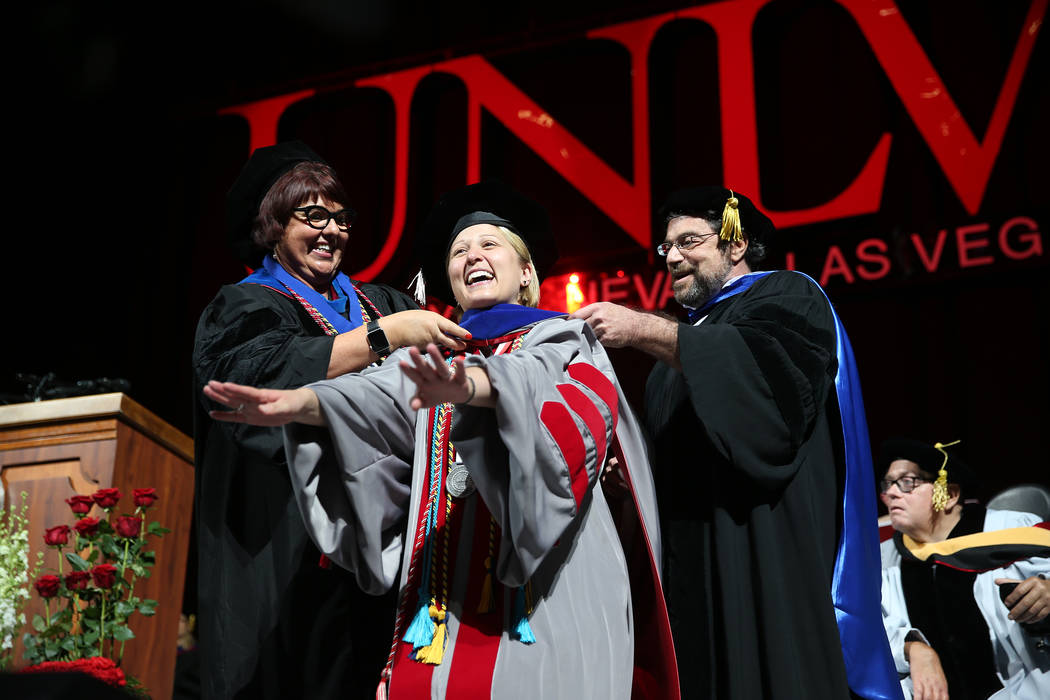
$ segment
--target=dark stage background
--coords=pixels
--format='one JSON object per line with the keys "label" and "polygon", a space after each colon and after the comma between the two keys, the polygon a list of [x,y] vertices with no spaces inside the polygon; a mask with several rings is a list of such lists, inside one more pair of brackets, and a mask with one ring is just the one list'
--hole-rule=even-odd
{"label": "dark stage background", "polygon": [[[192,383],[189,358],[197,316],[221,285],[239,280],[243,270],[225,246],[223,195],[250,152],[248,122],[221,109],[304,89],[320,91],[285,111],[277,135],[307,140],[340,171],[362,217],[351,238],[347,272],[359,271],[378,254],[393,216],[394,106],[385,91],[351,87],[355,80],[478,53],[630,184],[635,169],[629,53],[619,44],[587,37],[588,31],[691,6],[680,2],[532,2],[515,9],[482,2],[186,2],[155,6],[148,17],[137,5],[67,2],[39,4],[20,25],[17,56],[9,61],[9,112],[17,121],[6,142],[8,179],[3,391],[17,391],[14,372],[55,373],[67,380],[125,376],[131,396],[185,432],[191,432]],[[735,11],[761,5],[752,30],[757,131],[762,203],[774,211],[814,207],[833,199],[854,180],[885,133],[892,135],[879,204],[873,213],[783,228],[770,262],[823,278],[852,338],[863,382],[873,443],[898,432],[932,441],[962,439],[961,452],[984,473],[990,492],[1023,481],[1047,482],[1049,294],[1044,230],[1048,223],[1048,51],[1045,31],[1035,42],[979,205],[967,210],[863,33],[842,3],[778,1],[724,3]],[[723,180],[722,82],[736,80],[737,65],[719,72],[719,34],[709,24],[684,19],[663,24],[648,51],[649,193],[656,203],[677,186]],[[961,112],[962,121],[939,125],[946,130],[969,128],[981,143],[990,125],[1030,3],[899,0],[897,7]],[[657,269],[636,241],[495,117],[482,110],[480,173],[504,179],[548,204],[564,256],[556,273],[578,272],[601,287],[601,273],[650,284]],[[412,101],[405,239],[378,279],[404,288],[413,273],[411,233],[438,193],[467,181],[467,86],[456,76],[435,74],[422,79]],[[613,358],[636,400],[651,362],[624,350]],[[624,282],[630,303],[639,303],[636,287]]]}

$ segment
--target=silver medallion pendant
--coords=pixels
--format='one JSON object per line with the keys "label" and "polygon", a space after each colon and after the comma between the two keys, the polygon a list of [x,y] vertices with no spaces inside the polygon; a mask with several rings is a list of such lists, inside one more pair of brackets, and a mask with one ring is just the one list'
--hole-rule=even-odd
{"label": "silver medallion pendant", "polygon": [[475,489],[475,485],[470,475],[468,470],[462,462],[455,462],[450,465],[446,480],[446,487],[447,491],[452,497],[459,498],[464,498],[474,493]]}

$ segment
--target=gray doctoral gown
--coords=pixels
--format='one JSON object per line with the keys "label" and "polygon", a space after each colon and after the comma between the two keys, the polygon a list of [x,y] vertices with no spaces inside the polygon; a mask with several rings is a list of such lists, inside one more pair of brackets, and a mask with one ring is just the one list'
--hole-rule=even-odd
{"label": "gray doctoral gown", "polygon": [[[467,366],[484,367],[499,398],[495,409],[456,406],[450,437],[477,490],[456,500],[461,516],[451,534],[446,646],[441,664],[429,666],[411,658],[412,646],[396,638],[389,697],[596,698],[628,698],[637,679],[631,585],[637,556],[623,546],[598,478],[607,454],[621,457],[640,517],[641,549],[646,549],[659,610],[666,621],[659,589],[660,542],[654,489],[642,438],[605,352],[583,321],[558,317],[532,325],[519,349],[507,354],[467,355]],[[428,486],[431,411],[413,412],[408,405],[417,388],[397,367],[408,351],[397,350],[382,367],[309,385],[317,394],[329,429],[293,424],[284,430],[291,479],[307,529],[321,552],[354,573],[364,590],[378,595],[398,582],[401,598],[396,634],[402,635],[415,607],[413,552]],[[488,512],[495,522],[495,559],[497,611],[486,618],[475,612],[480,598],[477,564],[486,557]],[[527,620],[537,641],[528,645],[515,637],[514,594],[531,581],[532,611]]]}

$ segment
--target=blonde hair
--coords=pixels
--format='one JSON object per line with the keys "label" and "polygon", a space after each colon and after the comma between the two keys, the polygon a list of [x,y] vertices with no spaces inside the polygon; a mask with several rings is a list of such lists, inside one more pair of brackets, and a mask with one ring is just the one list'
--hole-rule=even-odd
{"label": "blonde hair", "polygon": [[[537,307],[540,299],[540,282],[527,245],[521,237],[509,228],[499,225],[495,226],[518,256],[520,263],[526,265],[530,271],[530,280],[528,285],[521,287],[517,299],[517,303],[522,306]],[[445,266],[447,270],[451,255],[451,248],[445,259]]]}
{"label": "blonde hair", "polygon": [[515,232],[504,226],[496,226],[519,257],[519,261],[527,266],[531,272],[529,284],[520,289],[517,303],[523,306],[538,307],[540,296],[540,284],[530,252],[524,240]]}

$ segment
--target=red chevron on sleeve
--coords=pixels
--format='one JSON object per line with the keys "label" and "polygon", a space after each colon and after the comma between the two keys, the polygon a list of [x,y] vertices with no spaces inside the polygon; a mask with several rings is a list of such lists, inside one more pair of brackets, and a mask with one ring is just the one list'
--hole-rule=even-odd
{"label": "red chevron on sleeve", "polygon": [[540,414],[540,419],[555,441],[568,467],[572,491],[578,509],[588,489],[588,477],[585,463],[586,451],[584,441],[569,410],[560,403],[549,401],[543,404]]}
{"label": "red chevron on sleeve", "polygon": [[618,416],[618,397],[616,387],[602,372],[593,365],[583,362],[569,364],[568,373],[571,378],[587,387],[606,403],[612,415],[612,428],[615,432]]}
{"label": "red chevron on sleeve", "polygon": [[558,384],[557,388],[568,406],[574,412],[582,419],[593,437],[595,444],[597,465],[603,464],[606,452],[606,424],[601,412],[591,399],[581,390],[577,386],[570,384]]}

